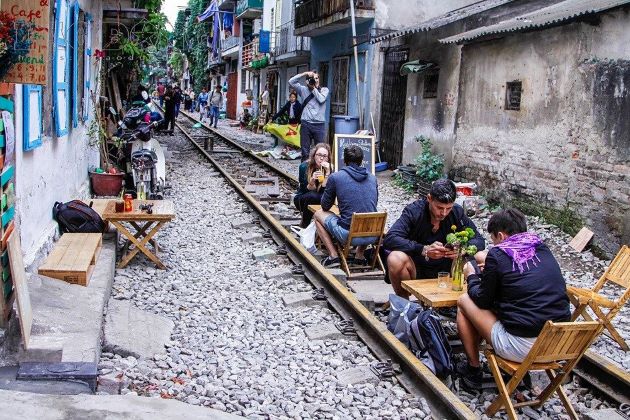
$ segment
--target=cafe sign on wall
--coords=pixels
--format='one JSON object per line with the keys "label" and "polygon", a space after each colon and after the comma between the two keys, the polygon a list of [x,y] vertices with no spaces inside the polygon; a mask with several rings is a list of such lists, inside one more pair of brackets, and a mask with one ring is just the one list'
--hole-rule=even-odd
{"label": "cafe sign on wall", "polygon": [[31,44],[29,53],[20,57],[18,63],[14,64],[3,79],[3,82],[27,84],[34,84],[45,85],[47,80],[48,61],[51,61],[48,50],[49,40],[49,31],[50,11],[49,0],[0,0],[1,10],[11,15],[17,20],[22,20],[33,23],[34,27],[30,35]]}

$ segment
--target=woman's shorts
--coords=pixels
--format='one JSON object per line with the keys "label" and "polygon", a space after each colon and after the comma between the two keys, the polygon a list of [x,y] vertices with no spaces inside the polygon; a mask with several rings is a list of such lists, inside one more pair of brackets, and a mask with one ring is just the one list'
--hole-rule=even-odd
{"label": "woman's shorts", "polygon": [[525,359],[532,347],[537,337],[522,337],[513,335],[506,331],[500,320],[493,325],[491,332],[491,338],[492,346],[496,354],[505,359],[517,362],[521,362]]}

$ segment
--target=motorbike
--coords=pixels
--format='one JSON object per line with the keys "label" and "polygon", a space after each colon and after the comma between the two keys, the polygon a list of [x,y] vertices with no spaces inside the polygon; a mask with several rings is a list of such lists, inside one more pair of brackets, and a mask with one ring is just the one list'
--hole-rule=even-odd
{"label": "motorbike", "polygon": [[110,112],[116,116],[118,127],[117,135],[124,146],[124,158],[128,176],[126,185],[133,185],[133,190],[125,191],[140,199],[163,199],[166,182],[166,169],[164,153],[162,147],[156,139],[152,138],[151,131],[159,125],[160,121],[152,121],[151,112],[138,107],[133,107],[127,112],[122,120],[118,119],[116,111],[110,107]]}

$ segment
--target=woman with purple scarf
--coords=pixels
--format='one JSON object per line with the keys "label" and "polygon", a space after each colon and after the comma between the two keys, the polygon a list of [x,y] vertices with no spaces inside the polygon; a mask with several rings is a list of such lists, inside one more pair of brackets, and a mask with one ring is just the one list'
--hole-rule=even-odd
{"label": "woman with purple scarf", "polygon": [[524,360],[546,321],[570,321],[569,301],[566,292],[566,286],[559,265],[549,249],[536,234],[527,232],[526,218],[518,209],[506,209],[494,213],[490,219],[487,228],[495,247],[489,250],[482,273],[478,275],[470,264],[465,265],[464,272],[468,282],[467,294],[462,295],[458,301],[457,326],[468,361],[457,366],[457,371],[466,386],[473,389],[480,389],[482,381],[479,353],[480,339],[485,339],[502,358],[518,362]]}

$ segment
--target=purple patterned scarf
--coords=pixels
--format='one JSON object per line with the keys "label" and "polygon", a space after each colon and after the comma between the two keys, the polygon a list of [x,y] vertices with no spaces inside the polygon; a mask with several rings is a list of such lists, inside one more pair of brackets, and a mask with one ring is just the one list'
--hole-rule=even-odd
{"label": "purple patterned scarf", "polygon": [[497,245],[496,246],[505,252],[513,261],[513,269],[516,270],[516,266],[518,266],[519,272],[522,274],[525,268],[529,269],[528,262],[531,260],[535,267],[537,265],[535,261],[540,261],[536,255],[536,247],[542,243],[542,240],[534,233],[525,232],[512,235]]}

